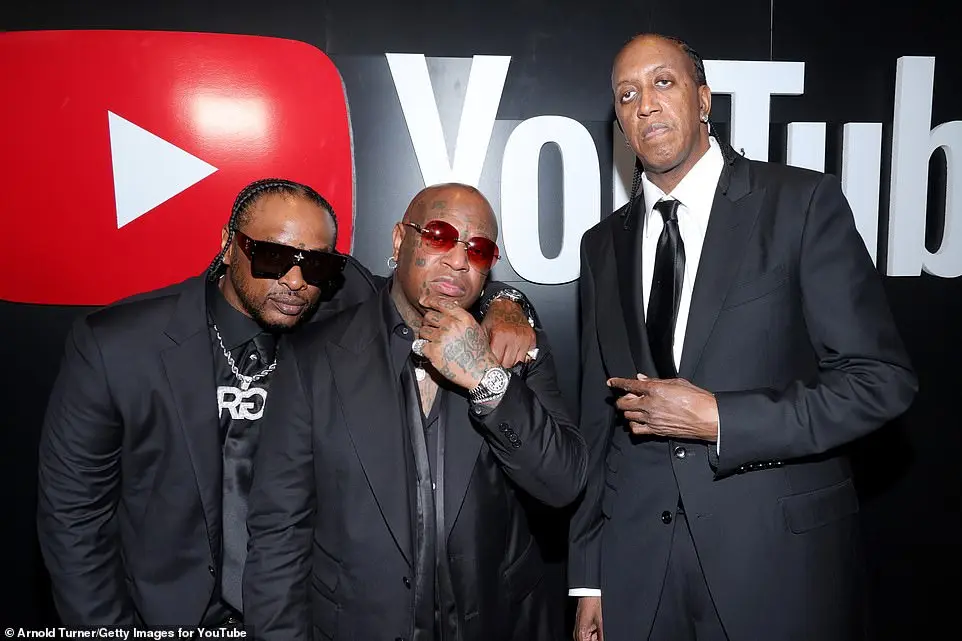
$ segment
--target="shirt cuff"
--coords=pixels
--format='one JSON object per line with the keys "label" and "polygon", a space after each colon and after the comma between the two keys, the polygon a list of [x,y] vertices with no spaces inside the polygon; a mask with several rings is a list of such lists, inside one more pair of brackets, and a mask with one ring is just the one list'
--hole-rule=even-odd
{"label": "shirt cuff", "polygon": [[506,393],[503,393],[489,400],[477,403],[469,402],[473,414],[480,417],[486,416],[494,411],[498,406]]}
{"label": "shirt cuff", "polygon": [[569,596],[576,597],[601,597],[601,590],[593,588],[570,588],[568,594]]}
{"label": "shirt cuff", "polygon": [[718,421],[716,439],[716,454],[720,457],[720,432],[721,434],[720,425],[720,415]]}

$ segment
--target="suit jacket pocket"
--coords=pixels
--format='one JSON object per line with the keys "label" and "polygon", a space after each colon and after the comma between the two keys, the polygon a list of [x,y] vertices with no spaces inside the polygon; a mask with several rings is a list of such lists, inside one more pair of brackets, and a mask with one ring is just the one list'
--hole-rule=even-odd
{"label": "suit jacket pocket", "polygon": [[503,571],[503,580],[507,591],[512,601],[520,601],[530,593],[540,581],[543,573],[543,567],[535,539],[531,536],[524,552],[509,566]]}
{"label": "suit jacket pocket", "polygon": [[336,636],[338,613],[338,606],[331,598],[318,589],[316,578],[313,578],[310,594],[311,617],[315,631],[319,633],[322,638],[330,639],[334,639]]}
{"label": "suit jacket pocket", "polygon": [[324,638],[335,639],[336,635],[339,606],[336,601],[335,592],[338,584],[340,571],[339,564],[334,560],[315,546],[315,550],[311,578],[311,616],[315,628]]}
{"label": "suit jacket pocket", "polygon": [[337,587],[340,574],[340,563],[328,554],[322,549],[315,545],[313,557],[312,576],[319,587],[326,588],[326,593],[333,594]]}
{"label": "suit jacket pocket", "polygon": [[789,270],[781,263],[772,269],[751,280],[733,285],[726,297],[722,309],[729,309],[747,303],[765,296],[784,286],[789,280]]}
{"label": "suit jacket pocket", "polygon": [[858,498],[852,480],[848,478],[839,483],[810,492],[784,497],[780,499],[787,525],[793,533],[800,534],[855,514],[859,511]]}

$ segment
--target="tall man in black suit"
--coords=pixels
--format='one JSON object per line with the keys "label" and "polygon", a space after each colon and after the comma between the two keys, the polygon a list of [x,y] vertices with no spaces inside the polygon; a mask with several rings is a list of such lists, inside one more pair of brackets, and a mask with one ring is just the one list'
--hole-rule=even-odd
{"label": "tall man in black suit", "polygon": [[552,641],[559,638],[561,621],[550,622],[541,550],[530,532],[527,506],[535,502],[560,507],[570,503],[583,488],[587,458],[584,441],[567,415],[557,386],[552,355],[540,333],[535,361],[510,371],[499,366],[473,316],[463,311],[475,302],[497,255],[497,224],[488,201],[474,188],[455,184],[430,187],[416,197],[394,230],[395,275],[376,298],[297,335],[283,353],[275,397],[267,412],[251,495],[249,558],[243,583],[248,625],[257,639],[405,639],[419,641]]}
{"label": "tall man in black suit", "polygon": [[701,59],[684,42],[646,34],[626,44],[613,63],[612,84],[616,116],[643,169],[640,192],[623,208],[585,233],[582,245],[582,427],[590,452],[587,491],[572,522],[569,573],[570,594],[579,596],[575,640],[633,641],[643,639],[759,641],[853,639],[861,636],[857,499],[848,462],[836,448],[878,428],[908,408],[917,385],[891,317],[881,283],[861,240],[838,181],[832,176],[743,158],[709,134],[711,96]]}
{"label": "tall man in black suit", "polygon": [[[274,382],[276,338],[314,320],[373,297],[378,281],[355,261],[331,251],[336,242],[336,220],[329,204],[311,188],[286,180],[269,179],[250,184],[238,196],[222,236],[222,250],[206,273],[171,287],[133,297],[78,320],[66,343],[65,357],[48,406],[39,449],[39,541],[51,577],[56,607],[66,625],[218,625],[238,623],[242,614],[241,580],[246,554],[246,508],[253,456],[268,395],[279,393]],[[490,307],[484,323],[492,328],[492,348],[511,365],[533,345],[535,337],[516,300],[499,300]],[[172,245],[171,256],[177,255],[175,238],[163,240]]]}

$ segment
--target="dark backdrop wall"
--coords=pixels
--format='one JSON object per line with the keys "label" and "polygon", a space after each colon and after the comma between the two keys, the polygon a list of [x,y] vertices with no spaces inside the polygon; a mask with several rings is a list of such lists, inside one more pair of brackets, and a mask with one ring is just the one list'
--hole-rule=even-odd
{"label": "dark backdrop wall", "polygon": [[[962,132],[961,50],[954,28],[954,3],[920,0],[890,11],[866,0],[734,0],[730,2],[583,2],[572,0],[440,0],[347,2],[273,1],[127,3],[119,0],[85,3],[39,0],[6,8],[0,22],[3,31],[100,29],[181,31],[261,35],[302,41],[327,53],[340,72],[349,105],[353,140],[355,225],[352,252],[375,271],[386,274],[390,227],[425,180],[454,177],[476,182],[502,216],[502,260],[494,276],[516,283],[534,300],[559,355],[562,385],[576,410],[577,358],[577,243],[582,230],[622,203],[623,187],[614,186],[622,144],[614,134],[608,80],[611,57],[636,32],[656,31],[686,38],[709,62],[709,82],[728,91],[716,93],[713,114],[720,131],[750,156],[820,168],[842,176],[865,239],[885,280],[895,316],[919,374],[921,393],[905,417],[852,446],[871,573],[877,639],[922,638],[952,621],[954,589],[960,561],[960,420],[954,407],[962,382],[962,278]],[[30,626],[56,621],[34,532],[36,449],[44,407],[70,322],[91,306],[23,303],[1,300],[0,387],[5,393],[1,479],[7,511],[0,550],[5,570],[1,623]],[[29,198],[9,199],[13,193],[60,189],[72,179],[36,166],[28,185],[10,179],[20,154],[7,146],[1,161],[0,231],[29,216],[38,221],[30,233],[3,242],[32,247],[0,276],[41,297],[53,278],[80,283],[112,275],[85,273],[83,259],[72,261],[52,276],[36,266],[56,258],[44,250],[61,212],[23,209]],[[213,256],[231,204],[229,194],[205,232]],[[928,131],[945,122],[938,136],[954,147],[955,165],[939,150],[928,159]],[[780,67],[769,77],[738,62],[804,63]],[[766,84],[781,87],[767,105],[746,93]],[[6,86],[3,101],[29,100],[17,86]],[[178,266],[180,277],[201,271],[205,260]],[[439,119],[442,137],[431,137],[431,125]],[[459,136],[463,109],[472,119]],[[929,95],[925,75],[935,58]],[[424,66],[433,91],[424,91]],[[30,61],[7,59],[7,68]],[[422,54],[421,59],[387,54]]]}

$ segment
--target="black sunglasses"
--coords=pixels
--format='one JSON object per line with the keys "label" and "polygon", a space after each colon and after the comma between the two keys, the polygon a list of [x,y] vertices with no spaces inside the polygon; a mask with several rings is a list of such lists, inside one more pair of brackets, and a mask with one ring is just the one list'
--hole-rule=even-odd
{"label": "black sunglasses", "polygon": [[325,289],[339,286],[347,258],[335,251],[308,250],[266,241],[255,240],[236,230],[238,244],[250,262],[252,275],[256,278],[280,279],[295,266],[299,266],[305,281],[314,286]]}

